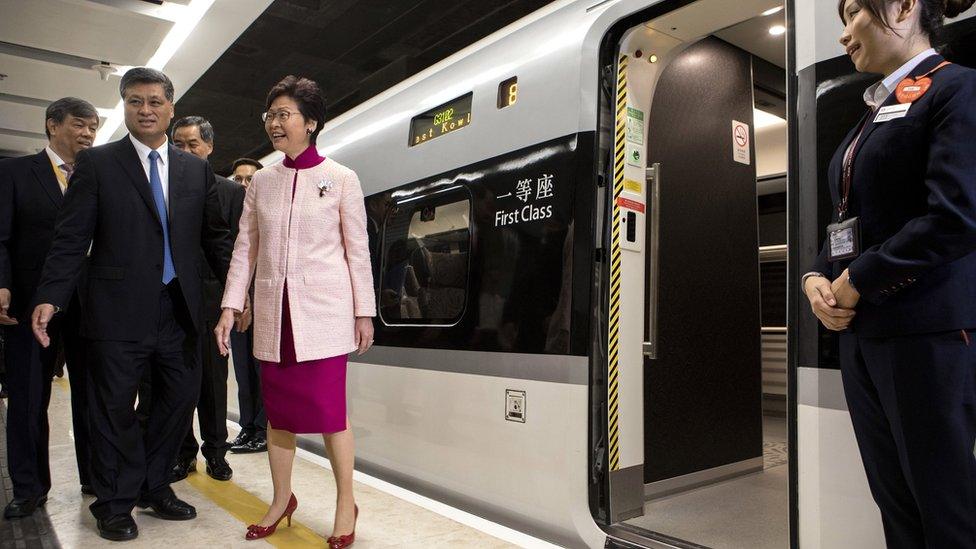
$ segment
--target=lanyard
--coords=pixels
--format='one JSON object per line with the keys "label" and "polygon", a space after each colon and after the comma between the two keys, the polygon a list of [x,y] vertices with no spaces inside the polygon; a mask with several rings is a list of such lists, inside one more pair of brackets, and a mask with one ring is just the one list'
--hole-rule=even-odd
{"label": "lanyard", "polygon": [[843,158],[842,183],[842,193],[841,198],[838,204],[838,221],[843,221],[846,215],[853,174],[853,162],[857,146],[870,119],[870,115],[875,111],[871,110],[866,114],[860,124],[855,137],[847,148]]}

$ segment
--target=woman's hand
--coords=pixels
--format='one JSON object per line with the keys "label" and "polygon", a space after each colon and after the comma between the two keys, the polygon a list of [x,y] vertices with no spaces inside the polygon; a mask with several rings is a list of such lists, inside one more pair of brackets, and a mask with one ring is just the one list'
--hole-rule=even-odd
{"label": "woman's hand", "polygon": [[235,323],[235,311],[230,308],[224,308],[217,324],[214,330],[218,350],[222,356],[228,357],[230,345],[230,333]]}
{"label": "woman's hand", "polygon": [[831,289],[837,301],[838,306],[847,309],[854,309],[858,303],[860,298],[860,294],[849,281],[849,272],[846,268],[842,273],[831,285]]}
{"label": "woman's hand", "polygon": [[855,315],[855,311],[839,307],[833,292],[831,283],[826,277],[812,276],[807,278],[804,287],[804,291],[811,305],[812,311],[825,327],[833,331],[841,331],[847,328]]}
{"label": "woman's hand", "polygon": [[235,315],[235,328],[237,331],[242,333],[247,331],[251,324],[252,320],[252,310],[249,296],[247,296],[245,301],[244,310],[239,315]]}
{"label": "woman's hand", "polygon": [[357,317],[355,321],[355,339],[357,346],[357,355],[362,355],[372,346],[374,334],[373,321],[372,317]]}

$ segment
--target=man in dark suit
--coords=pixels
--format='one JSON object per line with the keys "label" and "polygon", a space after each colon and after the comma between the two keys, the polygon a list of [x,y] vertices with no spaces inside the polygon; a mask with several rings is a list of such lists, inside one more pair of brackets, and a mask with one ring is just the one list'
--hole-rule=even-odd
{"label": "man in dark suit", "polygon": [[[251,310],[247,302],[237,325],[231,333],[231,342],[233,362],[238,389],[239,423],[241,430],[237,438],[233,441],[230,449],[231,453],[250,453],[267,451],[267,442],[266,433],[267,421],[263,405],[260,382],[260,365],[253,355],[253,329],[251,325]],[[264,166],[258,161],[250,158],[238,158],[232,165],[232,180],[246,189],[250,185],[253,175]]]}
{"label": "man in dark suit", "polygon": [[[8,469],[12,480],[14,496],[3,513],[6,518],[27,517],[45,502],[51,483],[48,448],[49,438],[47,410],[51,394],[51,383],[56,357],[56,345],[42,350],[29,329],[30,304],[36,290],[41,268],[55,233],[55,224],[78,152],[91,147],[99,124],[96,108],[84,100],[68,97],[53,102],[45,112],[45,128],[50,144],[38,154],[0,161],[0,325],[7,325],[4,349],[9,397],[7,420]],[[67,286],[70,303],[65,312],[50,328],[52,340],[64,344],[67,365],[69,369],[75,446],[82,492],[89,493],[89,445],[86,398],[86,371],[78,326],[79,306],[72,277]]]}
{"label": "man in dark suit", "polygon": [[[210,165],[169,145],[166,131],[174,115],[172,82],[157,69],[133,68],[123,75],[120,85],[128,136],[118,141],[80,153],[35,298],[32,324],[35,336],[45,348],[50,344],[47,328],[56,312],[67,304],[75,275],[92,240],[82,329],[89,342],[90,392],[89,410],[92,429],[92,483],[97,499],[90,507],[103,539],[132,540],[139,532],[130,512],[135,505],[152,508],[158,517],[169,520],[195,519],[196,509],[177,498],[170,486],[170,469],[199,393],[200,369],[196,364],[202,293],[199,274],[202,249],[219,280],[225,279],[231,251],[228,226],[224,223]],[[148,368],[152,373],[153,398],[144,438],[133,407],[142,374]]]}
{"label": "man in dark suit", "polygon": [[[214,479],[224,481],[231,479],[233,472],[225,457],[229,445],[227,441],[227,389],[228,361],[226,356],[222,356],[217,348],[214,331],[221,312],[223,285],[205,263],[201,262],[200,274],[203,293],[203,307],[200,338],[201,338],[200,361],[202,368],[200,396],[197,406],[198,421],[203,442],[202,447],[197,442],[192,427],[192,416],[187,428],[187,432],[173,468],[172,477],[173,483],[186,478],[189,473],[196,471],[196,451],[201,450],[206,461],[206,471]],[[177,120],[172,129],[172,140],[175,147],[206,161],[214,148],[214,131],[210,122],[200,116],[189,116]],[[223,177],[215,176],[215,185],[220,205],[220,213],[230,230],[231,241],[236,239],[239,221],[243,208],[245,188]]]}

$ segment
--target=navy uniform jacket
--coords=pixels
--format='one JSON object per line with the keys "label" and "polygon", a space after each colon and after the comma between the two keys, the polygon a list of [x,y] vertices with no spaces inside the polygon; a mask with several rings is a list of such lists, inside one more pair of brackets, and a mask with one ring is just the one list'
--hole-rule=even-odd
{"label": "navy uniform jacket", "polygon": [[[828,263],[826,241],[813,269],[836,279],[846,267],[861,297],[851,329],[862,337],[891,336],[976,328],[976,244],[976,70],[952,64],[932,74],[932,87],[910,107],[907,116],[876,124],[872,113],[856,151],[847,217],[860,217],[861,255],[855,259]],[[829,183],[834,209],[834,221],[841,191],[842,158],[857,129],[851,131],[835,153],[829,168]],[[925,59],[909,74],[914,77],[927,73],[945,59],[937,55]],[[898,104],[893,93],[882,106]]]}
{"label": "navy uniform jacket", "polygon": [[[82,325],[83,335],[96,340],[140,341],[158,330],[159,295],[162,288],[163,234],[150,185],[135,148],[127,135],[118,141],[83,151],[78,155],[74,172],[59,215],[54,239],[44,265],[34,302],[66,307],[76,273],[81,265],[89,244],[93,240],[87,282],[81,290],[86,297]],[[222,216],[213,174],[208,163],[169,144],[169,165],[169,233],[173,262],[194,332],[201,326],[202,293],[200,275],[201,247],[209,264],[222,283],[225,278],[232,249],[228,227]]]}

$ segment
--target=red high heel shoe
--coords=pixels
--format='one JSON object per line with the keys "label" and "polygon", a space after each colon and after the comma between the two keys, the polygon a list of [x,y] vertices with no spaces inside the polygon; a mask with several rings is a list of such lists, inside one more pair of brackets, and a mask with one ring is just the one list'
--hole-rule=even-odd
{"label": "red high heel shoe", "polygon": [[332,536],[327,539],[329,549],[344,549],[349,547],[355,542],[355,523],[358,519],[358,505],[354,505],[354,529],[350,534],[337,536]]}
{"label": "red high heel shoe", "polygon": [[282,514],[272,525],[265,527],[254,524],[249,525],[245,537],[246,540],[257,540],[271,535],[275,532],[277,527],[281,520],[287,517],[287,523],[290,528],[293,513],[296,509],[298,504],[297,499],[294,494],[291,494],[288,504],[285,510]]}

